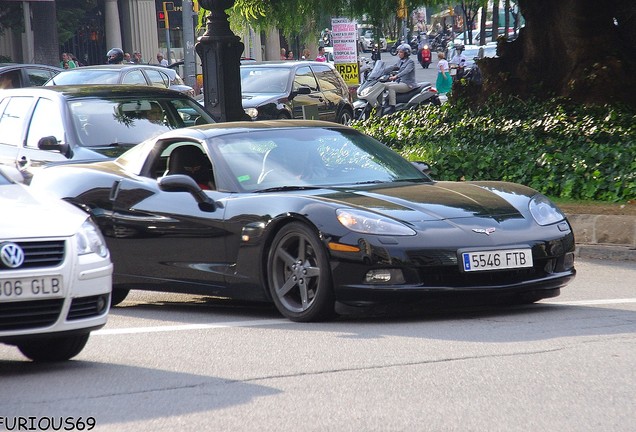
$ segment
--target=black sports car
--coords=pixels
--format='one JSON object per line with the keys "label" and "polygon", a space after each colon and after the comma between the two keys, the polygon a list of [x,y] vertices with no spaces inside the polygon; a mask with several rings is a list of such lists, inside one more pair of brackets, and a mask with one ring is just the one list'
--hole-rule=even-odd
{"label": "black sports car", "polygon": [[115,265],[113,303],[122,301],[130,289],[196,293],[231,298],[273,302],[281,313],[294,321],[325,320],[333,314],[336,302],[356,306],[401,299],[412,301],[450,294],[508,297],[514,302],[532,302],[555,295],[575,276],[573,231],[562,212],[544,196],[525,186],[501,182],[438,182],[376,140],[344,125],[315,121],[280,120],[276,121],[227,123],[174,130],[144,142],[111,161],[50,167],[36,174],[31,187],[50,191],[91,212],[105,235]]}

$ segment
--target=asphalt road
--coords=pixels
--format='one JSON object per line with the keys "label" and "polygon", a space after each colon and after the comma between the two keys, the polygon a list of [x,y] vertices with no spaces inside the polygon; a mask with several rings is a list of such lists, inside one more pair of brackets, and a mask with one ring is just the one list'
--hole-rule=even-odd
{"label": "asphalt road", "polygon": [[61,419],[74,424],[94,419],[98,431],[508,431],[633,431],[636,420],[634,393],[636,379],[636,262],[578,261],[578,277],[556,298],[521,307],[442,310],[406,315],[346,317],[329,323],[299,324],[283,319],[267,306],[224,303],[201,297],[134,292],[122,306],[114,309],[105,328],[93,334],[84,351],[74,360],[61,364],[41,365],[27,362],[14,347],[0,345],[0,430],[20,419],[42,425]]}

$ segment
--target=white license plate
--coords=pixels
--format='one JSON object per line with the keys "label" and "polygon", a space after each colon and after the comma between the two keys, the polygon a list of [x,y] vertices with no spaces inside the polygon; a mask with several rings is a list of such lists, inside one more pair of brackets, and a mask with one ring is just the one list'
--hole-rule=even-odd
{"label": "white license plate", "polygon": [[522,249],[497,250],[487,251],[475,251],[462,253],[463,270],[467,272],[476,271],[490,270],[511,269],[528,267],[532,267],[533,263],[531,249]]}
{"label": "white license plate", "polygon": [[63,281],[61,276],[47,276],[45,277],[37,277],[13,279],[0,279],[0,302],[4,300],[28,300],[40,298],[44,298],[59,297],[63,296]]}

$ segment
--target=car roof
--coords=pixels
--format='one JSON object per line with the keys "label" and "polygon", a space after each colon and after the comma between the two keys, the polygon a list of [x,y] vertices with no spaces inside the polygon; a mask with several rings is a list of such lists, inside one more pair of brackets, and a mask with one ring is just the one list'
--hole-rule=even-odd
{"label": "car roof", "polygon": [[305,65],[326,65],[332,68],[334,67],[326,62],[322,62],[306,60],[292,61],[294,60],[278,60],[276,61],[270,61],[252,62],[241,64],[241,67],[247,67],[251,68],[258,67],[264,67],[287,68],[292,68],[299,67]]}
{"label": "car roof", "polygon": [[0,63],[0,70],[5,69],[14,69],[19,68],[34,67],[47,69],[51,70],[62,71],[63,69],[55,66],[43,64],[23,63]]}
{"label": "car roof", "polygon": [[189,98],[181,92],[164,88],[146,86],[126,85],[61,85],[55,86],[29,87],[3,90],[2,96],[9,95],[43,95],[59,94],[69,98],[96,97],[126,96],[139,97],[158,97],[167,96],[173,98],[180,97]]}
{"label": "car roof", "polygon": [[175,137],[189,136],[198,139],[206,139],[230,133],[239,133],[260,130],[293,129],[306,128],[310,127],[317,128],[340,128],[353,129],[347,126],[332,122],[317,120],[305,120],[291,119],[289,120],[274,120],[252,121],[223,122],[172,130],[160,135],[164,138],[169,139]]}
{"label": "car roof", "polygon": [[140,69],[138,68],[158,70],[166,73],[170,75],[176,74],[175,70],[167,67],[155,65],[145,64],[134,64],[128,63],[126,64],[115,64],[97,65],[83,66],[80,68],[76,68],[64,70],[65,73],[70,73],[74,71],[97,70],[115,70],[119,71],[131,69]]}

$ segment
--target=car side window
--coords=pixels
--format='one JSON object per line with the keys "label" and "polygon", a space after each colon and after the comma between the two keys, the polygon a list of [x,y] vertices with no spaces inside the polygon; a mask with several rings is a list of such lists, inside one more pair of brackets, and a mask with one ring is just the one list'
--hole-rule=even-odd
{"label": "car side window", "polygon": [[12,97],[8,102],[0,118],[0,129],[3,133],[0,137],[0,143],[16,146],[21,146],[22,134],[25,123],[28,119],[28,114],[34,99],[31,97]]}
{"label": "car side window", "polygon": [[20,70],[12,70],[4,73],[0,74],[0,89],[5,89],[20,88]]}
{"label": "car side window", "polygon": [[25,69],[31,86],[41,86],[49,80],[54,74],[53,72],[45,69],[31,68]]}
{"label": "car side window", "polygon": [[314,70],[316,74],[320,88],[324,92],[329,91],[333,91],[339,93],[338,89],[339,89],[340,84],[338,79],[334,72],[327,66],[319,65],[321,66],[314,66]]}
{"label": "car side window", "polygon": [[318,84],[315,77],[312,72],[309,66],[305,66],[303,67],[299,67],[296,71],[293,88],[294,91],[298,90],[301,86],[305,86],[310,88],[314,92],[318,91]]}
{"label": "car side window", "polygon": [[60,111],[53,101],[45,98],[40,98],[37,103],[31,119],[26,144],[30,148],[38,148],[38,142],[41,138],[49,136],[54,136],[58,142],[64,142],[64,129],[61,116]]}
{"label": "car side window", "polygon": [[148,84],[143,74],[140,70],[134,70],[125,74],[122,81],[122,84],[139,85],[148,85]]}
{"label": "car side window", "polygon": [[165,74],[155,70],[147,70],[145,71],[153,87],[168,88],[170,83],[169,77]]}

